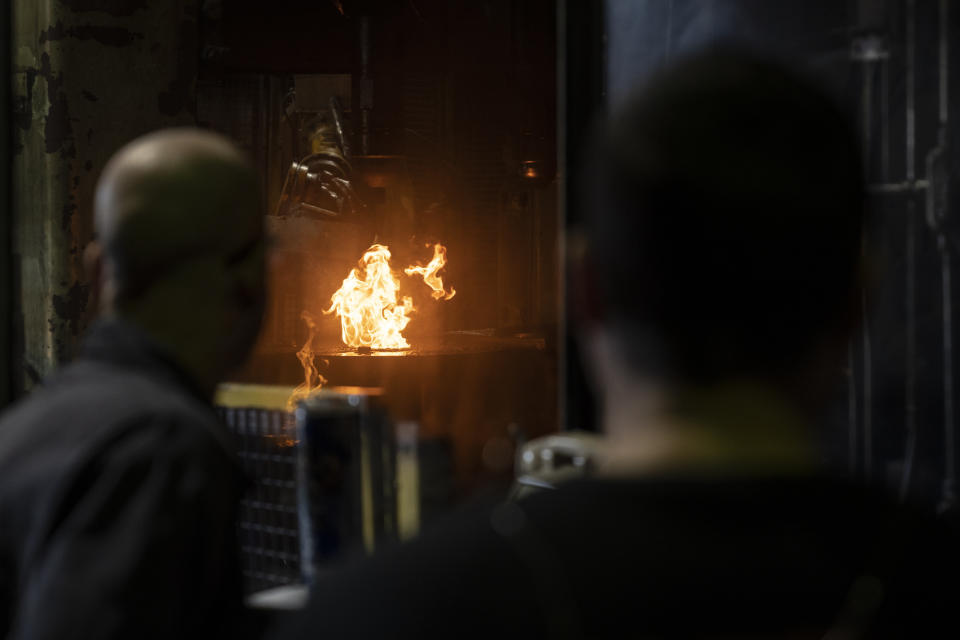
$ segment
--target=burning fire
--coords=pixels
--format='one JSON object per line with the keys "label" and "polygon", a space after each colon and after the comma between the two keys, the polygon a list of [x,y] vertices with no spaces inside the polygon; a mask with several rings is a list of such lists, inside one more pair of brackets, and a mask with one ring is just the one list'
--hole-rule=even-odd
{"label": "burning fire", "polygon": [[423,277],[424,282],[433,290],[431,294],[434,299],[439,300],[449,300],[455,296],[456,292],[451,286],[449,293],[444,290],[443,281],[436,273],[446,265],[446,248],[442,245],[438,243],[433,245],[434,251],[434,256],[427,266],[412,266],[404,269],[404,273],[408,275],[419,274]]}
{"label": "burning fire", "polygon": [[375,243],[364,254],[357,268],[353,269],[331,298],[331,307],[323,313],[335,313],[341,318],[341,335],[344,343],[352,347],[368,347],[374,349],[402,349],[410,346],[401,333],[410,321],[408,314],[414,310],[413,299],[406,295],[398,301],[399,283],[394,276],[390,267],[391,254],[388,247]]}
{"label": "burning fire", "polygon": [[[374,244],[364,253],[357,268],[353,269],[336,292],[331,296],[331,306],[324,313],[335,313],[341,318],[341,336],[344,344],[355,348],[364,347],[372,349],[404,349],[410,346],[402,333],[415,309],[411,296],[399,296],[400,284],[390,267],[391,253],[386,245]],[[455,290],[451,288],[448,294],[444,289],[442,280],[436,273],[446,265],[446,248],[439,244],[435,244],[433,258],[427,266],[410,266],[403,271],[408,275],[419,274],[431,289],[433,298],[448,300],[455,295]]]}
{"label": "burning fire", "polygon": [[[331,305],[324,314],[336,313],[341,318],[341,336],[344,343],[354,348],[365,347],[379,350],[408,348],[409,344],[401,333],[410,321],[410,315],[416,310],[411,296],[399,296],[400,284],[390,267],[391,253],[386,245],[373,244],[363,255],[357,268],[353,268],[340,287],[331,297]],[[309,337],[297,354],[304,371],[304,382],[294,389],[287,403],[288,410],[292,410],[297,402],[324,386],[328,381],[319,373],[312,346],[317,329],[313,316],[305,312],[301,316],[309,329]],[[425,266],[417,265],[403,269],[406,275],[420,275],[431,290],[432,297],[438,301],[452,299],[457,292],[451,287],[448,293],[438,272],[446,265],[446,247],[435,243],[433,259]]]}
{"label": "burning fire", "polygon": [[314,354],[311,348],[317,329],[313,316],[306,312],[302,312],[301,317],[307,325],[309,332],[309,337],[300,350],[296,354],[304,370],[304,382],[295,388],[287,402],[287,410],[291,412],[299,400],[305,398],[315,391],[321,388],[327,381],[320,373],[316,364]]}

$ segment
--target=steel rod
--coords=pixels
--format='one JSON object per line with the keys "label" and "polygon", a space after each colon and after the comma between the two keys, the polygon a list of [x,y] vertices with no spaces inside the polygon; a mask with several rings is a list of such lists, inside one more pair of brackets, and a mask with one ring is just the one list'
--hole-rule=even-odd
{"label": "steel rod", "polygon": [[[945,459],[944,464],[944,480],[941,511],[953,510],[956,502],[956,434],[954,412],[952,293],[952,266],[951,249],[943,219],[947,213],[943,208],[946,204],[941,201],[936,204],[941,208],[938,217],[938,243],[941,255],[943,343],[943,406]],[[949,95],[948,72],[949,57],[948,0],[939,0],[939,75],[938,98],[940,131],[939,144],[944,147],[948,141],[947,132]],[[933,189],[927,197],[934,197]]]}
{"label": "steel rod", "polygon": [[912,481],[917,440],[916,403],[916,202],[912,198],[907,204],[907,215],[905,239],[905,294],[904,298],[905,324],[905,421],[906,443],[899,493],[902,502],[907,499]]}

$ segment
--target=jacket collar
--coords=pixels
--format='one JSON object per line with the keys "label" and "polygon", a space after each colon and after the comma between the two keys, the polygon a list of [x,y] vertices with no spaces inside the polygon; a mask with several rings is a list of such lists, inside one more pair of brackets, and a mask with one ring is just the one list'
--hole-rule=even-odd
{"label": "jacket collar", "polygon": [[109,363],[120,367],[134,369],[167,379],[207,405],[212,401],[200,386],[176,360],[173,354],[161,345],[144,330],[133,323],[117,316],[110,316],[96,320],[89,330],[82,343],[78,356],[82,359]]}

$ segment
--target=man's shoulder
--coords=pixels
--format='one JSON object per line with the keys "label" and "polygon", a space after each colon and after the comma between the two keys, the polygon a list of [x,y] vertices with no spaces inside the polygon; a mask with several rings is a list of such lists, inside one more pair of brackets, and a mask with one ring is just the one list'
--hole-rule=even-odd
{"label": "man's shoulder", "polygon": [[185,388],[166,377],[149,370],[84,359],[73,362],[54,374],[39,390],[38,401],[45,403],[77,403],[84,405],[98,404],[108,413],[125,414],[131,411],[203,419],[209,417],[209,406],[188,392]]}
{"label": "man's shoulder", "polygon": [[[578,482],[520,503],[532,529],[556,556],[588,621],[599,626],[606,614],[629,610],[632,602],[647,602],[646,623],[655,629],[669,629],[693,606],[703,619],[688,622],[732,629],[749,619],[759,627],[773,628],[786,621],[803,626],[828,624],[862,585],[877,585],[884,591],[883,607],[869,614],[891,626],[926,624],[946,612],[945,602],[959,595],[956,588],[944,586],[960,567],[951,532],[931,512],[899,502],[882,489],[865,487],[838,477],[668,477]],[[916,612],[925,611],[922,621]]]}
{"label": "man's shoulder", "polygon": [[[925,581],[938,577],[937,551],[947,540],[933,518],[875,492],[834,478],[731,478],[661,477],[616,480],[604,479],[576,482],[511,503],[461,511],[413,541],[348,571],[338,573],[316,590],[312,609],[291,626],[290,637],[305,636],[320,623],[342,622],[345,630],[358,618],[360,601],[386,613],[404,629],[425,630],[438,623],[435,615],[426,616],[423,601],[453,620],[467,617],[543,629],[564,621],[600,637],[614,637],[621,622],[648,629],[668,629],[682,621],[693,628],[734,628],[749,618],[759,627],[787,622],[802,625],[829,624],[863,575],[882,579],[897,617],[930,598]],[[930,599],[930,613],[937,613],[937,603]],[[375,620],[363,624],[379,629]],[[684,618],[696,610],[697,619]]]}
{"label": "man's shoulder", "polygon": [[[945,527],[932,514],[914,506],[901,503],[884,490],[860,485],[839,476],[673,476],[574,481],[555,491],[540,492],[519,503],[531,523],[564,548],[589,539],[618,540],[630,546],[633,557],[656,563],[673,550],[688,557],[698,549],[719,553],[737,551],[754,558],[763,553],[777,554],[783,551],[775,545],[751,546],[769,540],[785,546],[802,543],[830,548],[856,550],[871,541],[878,545],[896,544],[899,539],[919,535],[936,536],[945,533]],[[644,549],[656,549],[644,558]]]}
{"label": "man's shoulder", "polygon": [[10,408],[0,420],[0,469],[8,462],[7,469],[43,458],[51,474],[70,465],[70,461],[90,458],[127,436],[155,432],[158,438],[165,437],[171,446],[226,449],[213,411],[199,400],[163,380],[135,370],[121,368],[98,362],[78,361],[67,366],[52,376],[39,388]]}

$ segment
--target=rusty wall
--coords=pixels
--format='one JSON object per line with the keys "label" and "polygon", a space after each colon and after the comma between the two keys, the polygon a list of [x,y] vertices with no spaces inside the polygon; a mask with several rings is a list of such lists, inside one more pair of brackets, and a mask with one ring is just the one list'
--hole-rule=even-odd
{"label": "rusty wall", "polygon": [[89,284],[82,269],[82,253],[92,236],[92,200],[96,179],[112,152],[137,135],[162,127],[194,123],[200,0],[170,0],[158,3],[141,0],[13,0],[13,96],[14,100],[13,171],[14,212],[13,221],[13,386],[16,392],[24,392],[72,354],[93,310],[89,308]]}

